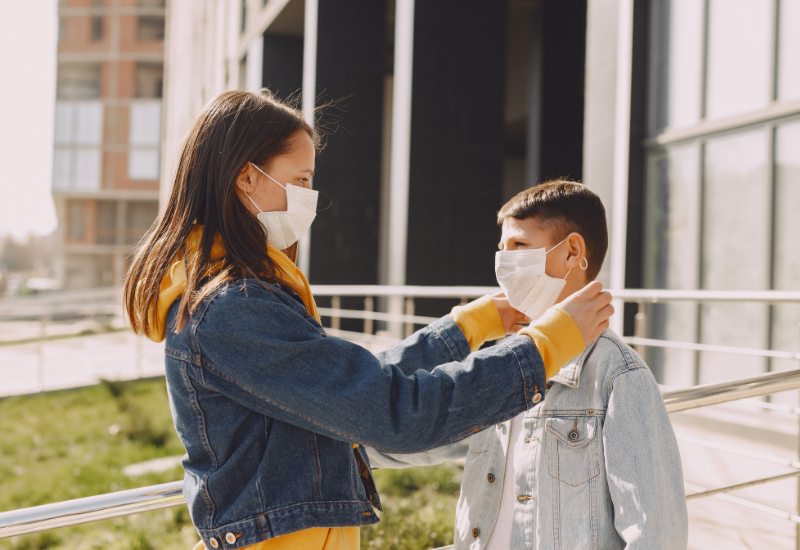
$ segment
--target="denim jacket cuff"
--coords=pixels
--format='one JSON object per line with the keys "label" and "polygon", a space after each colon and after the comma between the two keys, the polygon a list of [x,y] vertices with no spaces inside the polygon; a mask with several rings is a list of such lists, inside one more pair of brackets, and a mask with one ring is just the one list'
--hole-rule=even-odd
{"label": "denim jacket cuff", "polygon": [[526,408],[530,409],[539,403],[544,398],[546,379],[544,364],[542,358],[532,340],[527,336],[516,336],[505,340],[501,343],[510,348],[516,358],[523,380]]}
{"label": "denim jacket cuff", "polygon": [[449,315],[443,317],[429,325],[428,328],[436,332],[444,341],[451,353],[454,361],[462,362],[471,353],[471,349],[468,340],[454,320]]}

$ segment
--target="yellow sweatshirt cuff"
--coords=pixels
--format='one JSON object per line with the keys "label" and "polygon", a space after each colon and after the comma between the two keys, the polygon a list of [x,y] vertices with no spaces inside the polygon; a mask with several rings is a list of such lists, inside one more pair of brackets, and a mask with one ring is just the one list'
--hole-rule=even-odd
{"label": "yellow sweatshirt cuff", "polygon": [[488,340],[494,340],[505,336],[505,332],[500,315],[490,296],[488,295],[462,306],[455,306],[450,315],[465,335],[473,352],[477,350]]}
{"label": "yellow sweatshirt cuff", "polygon": [[543,360],[547,379],[557,375],[561,368],[568,361],[584,351],[585,345],[580,330],[572,318],[562,310],[556,307],[551,307],[545,314],[532,325],[523,329],[518,333],[529,336],[536,346]]}

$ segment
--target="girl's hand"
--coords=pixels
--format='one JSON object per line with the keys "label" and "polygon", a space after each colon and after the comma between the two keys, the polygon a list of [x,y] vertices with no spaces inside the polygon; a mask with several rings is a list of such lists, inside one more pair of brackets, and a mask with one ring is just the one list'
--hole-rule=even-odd
{"label": "girl's hand", "polygon": [[582,335],[585,345],[589,344],[599,337],[609,326],[609,318],[615,311],[611,304],[612,298],[610,292],[604,291],[601,283],[594,281],[582,289],[576,292],[557,305],[574,320]]}
{"label": "girl's hand", "polygon": [[531,319],[524,314],[515,309],[509,304],[508,300],[503,292],[499,292],[490,296],[498,310],[502,321],[506,335],[518,332],[522,328],[530,323]]}

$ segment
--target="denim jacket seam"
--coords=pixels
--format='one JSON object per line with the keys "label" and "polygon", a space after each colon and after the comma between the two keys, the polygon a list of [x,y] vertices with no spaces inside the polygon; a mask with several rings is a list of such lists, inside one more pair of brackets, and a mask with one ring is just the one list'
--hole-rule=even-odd
{"label": "denim jacket seam", "polygon": [[451,355],[454,361],[458,360],[454,352],[446,338],[443,335],[439,329],[432,324],[428,326],[432,329],[432,330],[444,343]]}
{"label": "denim jacket seam", "polygon": [[190,331],[190,335],[194,350],[199,352],[201,348],[200,347],[196,337],[197,330],[204,319],[205,315],[213,301],[225,291],[231,287],[231,283],[224,283],[212,292],[210,296],[203,301],[201,308],[198,308],[197,316],[197,320],[192,323]]}
{"label": "denim jacket seam", "polygon": [[[452,331],[457,332],[460,337],[464,339],[464,343],[467,348],[466,353],[467,357],[471,352],[469,349],[469,345],[460,327],[449,316],[445,316],[426,327],[434,331],[444,342],[454,361],[460,361],[453,346],[457,346],[456,337],[449,334]],[[448,321],[452,323],[453,326],[440,330],[440,324],[448,323]]]}
{"label": "denim jacket seam", "polygon": [[195,354],[174,349],[169,347],[165,345],[165,354],[171,357],[179,360],[193,363],[198,366],[202,364],[199,356]]}
{"label": "denim jacket seam", "polygon": [[531,398],[529,395],[528,385],[524,369],[516,352],[511,346],[504,342],[503,345],[507,347],[513,354],[520,372],[523,381],[524,389],[525,411],[530,410],[531,407],[529,406]]}
{"label": "denim jacket seam", "polygon": [[[184,367],[181,371],[182,376],[191,396],[190,401],[191,405],[197,416],[197,420],[200,425],[200,437],[202,444],[212,461],[214,471],[218,470],[218,463],[217,458],[208,440],[205,428],[205,418],[197,400],[197,395],[195,390],[187,373]],[[206,521],[207,525],[212,525],[215,509],[215,505],[208,489],[208,478],[212,472],[208,471],[201,479],[200,487],[202,495],[207,507],[206,516]]]}
{"label": "denim jacket seam", "polygon": [[321,466],[319,460],[319,456],[316,439],[316,434],[311,431],[307,431],[309,442],[311,447],[312,457],[315,479],[315,485],[321,502],[323,499],[321,489]]}
{"label": "denim jacket seam", "polygon": [[[285,406],[261,394],[242,384],[238,381],[228,376],[207,360],[208,359],[202,359],[202,367],[211,370],[218,376],[260,399],[282,410],[290,413],[306,420],[311,423],[319,426],[337,435],[347,438],[349,441],[356,442],[362,445],[369,446],[381,451],[398,454],[411,454],[425,451],[436,448],[451,442],[458,441],[471,434],[479,432],[486,427],[491,426],[503,421],[495,418],[480,426],[458,434],[452,437],[425,448],[412,451],[405,451],[387,448],[368,442],[328,426],[300,412]],[[523,411],[518,410],[513,413],[516,414]]]}

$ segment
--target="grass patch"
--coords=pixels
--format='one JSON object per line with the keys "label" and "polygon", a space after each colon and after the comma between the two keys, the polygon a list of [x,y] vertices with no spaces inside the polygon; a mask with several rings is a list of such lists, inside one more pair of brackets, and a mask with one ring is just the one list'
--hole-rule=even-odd
{"label": "grass patch", "polygon": [[395,470],[382,469],[374,471],[376,485],[380,494],[384,512],[378,512],[381,522],[376,525],[361,528],[361,550],[416,550],[434,548],[453,544],[455,510],[458,498],[463,470],[459,465],[451,464]]}
{"label": "grass patch", "polygon": [[[3,421],[3,433],[0,439],[0,512],[183,479],[181,466],[160,474],[148,474],[132,479],[121,473],[123,466],[156,458],[183,454],[184,450],[174,431],[170,414],[164,378],[126,382],[106,381],[93,387],[0,399],[0,417]],[[461,468],[453,464],[432,467],[374,471],[385,511],[378,525],[361,529],[361,550],[416,550],[452,544],[455,509],[461,478]],[[191,550],[198,538],[185,506],[0,540],[0,550]]]}
{"label": "grass patch", "polygon": [[[164,379],[152,380],[125,382],[106,382],[92,387],[27,396],[11,397],[0,400],[0,416],[3,420],[3,433],[0,443],[0,510],[6,511],[182,479],[183,473],[180,466],[168,472],[144,475],[134,480],[120,473],[123,466],[155,458],[183,454],[184,450],[173,429]],[[0,549],[17,550],[71,549],[147,550],[176,549],[189,550],[198,539],[185,507],[181,507],[0,540]]]}

